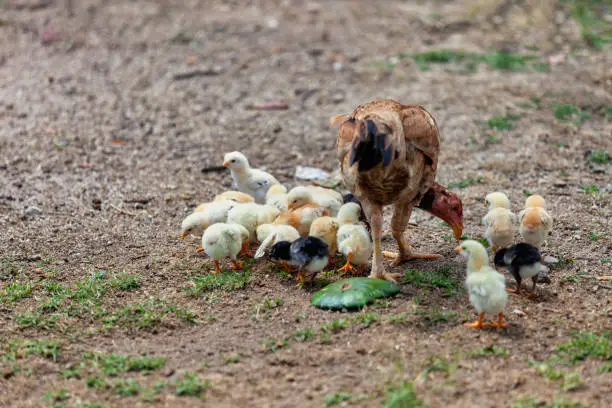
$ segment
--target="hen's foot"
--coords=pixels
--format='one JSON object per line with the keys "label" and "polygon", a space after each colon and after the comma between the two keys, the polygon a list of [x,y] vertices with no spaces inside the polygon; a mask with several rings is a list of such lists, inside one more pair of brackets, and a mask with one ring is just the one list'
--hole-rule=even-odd
{"label": "hen's foot", "polygon": [[383,256],[394,259],[391,264],[395,266],[402,262],[417,259],[437,259],[442,258],[442,255],[438,254],[419,253],[410,251],[403,254],[401,253],[395,253],[387,251],[383,251]]}
{"label": "hen's foot", "polygon": [[376,272],[372,271],[369,276],[369,278],[376,279],[383,279],[389,281],[393,283],[397,283],[396,279],[397,279],[402,276],[400,273],[391,273],[385,272],[384,270],[381,272]]}

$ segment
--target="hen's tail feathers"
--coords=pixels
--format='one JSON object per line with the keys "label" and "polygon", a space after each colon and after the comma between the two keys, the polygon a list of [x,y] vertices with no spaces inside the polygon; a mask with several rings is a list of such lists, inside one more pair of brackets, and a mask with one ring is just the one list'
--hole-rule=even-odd
{"label": "hen's tail feathers", "polygon": [[349,164],[351,167],[354,163],[358,163],[358,171],[362,172],[370,170],[380,164],[386,166],[392,161],[393,150],[391,146],[387,146],[387,135],[383,133],[379,133],[375,123],[370,120],[366,120],[361,123],[359,131],[359,137],[355,137],[352,144]]}
{"label": "hen's tail feathers", "polygon": [[339,114],[341,115],[336,115],[330,118],[329,128],[330,127],[331,128],[339,125],[343,123],[347,120],[349,119],[350,115],[348,114]]}
{"label": "hen's tail feathers", "polygon": [[254,256],[255,260],[264,256],[267,249],[272,246],[276,238],[276,233],[272,233],[267,236],[262,242],[256,252]]}

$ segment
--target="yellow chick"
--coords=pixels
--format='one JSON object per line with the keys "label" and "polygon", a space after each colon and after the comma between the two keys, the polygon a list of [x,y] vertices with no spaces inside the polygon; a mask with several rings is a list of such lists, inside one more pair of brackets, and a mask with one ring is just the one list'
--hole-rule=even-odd
{"label": "yellow chick", "polygon": [[248,231],[242,226],[237,224],[217,223],[207,228],[202,237],[202,247],[197,250],[199,252],[204,251],[213,261],[215,268],[215,274],[221,273],[220,260],[224,258],[229,257],[233,265],[234,269],[242,269],[244,262],[237,262],[237,256],[240,251],[244,241],[248,240]]}
{"label": "yellow chick", "polygon": [[314,186],[309,187],[303,186],[298,186],[289,191],[288,198],[288,204],[289,210],[293,210],[307,204],[316,204],[329,209],[331,216],[336,216],[343,203],[342,195],[332,190]]}
{"label": "yellow chick", "polygon": [[329,210],[321,206],[310,204],[306,204],[295,210],[291,211],[283,212],[274,220],[273,224],[278,225],[283,224],[292,226],[299,232],[302,237],[307,236],[310,230],[311,225],[316,218],[329,215]]}
{"label": "yellow chick", "polygon": [[275,177],[265,171],[258,169],[254,169],[250,167],[248,160],[244,154],[234,151],[224,155],[223,167],[224,166],[230,169],[234,186],[241,192],[249,194],[254,198],[256,203],[265,203],[266,193],[271,186],[279,183]]}
{"label": "yellow chick", "polygon": [[252,255],[250,252],[250,242],[257,242],[257,237],[256,230],[259,225],[270,223],[276,219],[280,213],[280,211],[273,207],[255,203],[246,203],[238,205],[228,212],[227,223],[233,224],[231,223],[239,224],[246,228],[249,234],[249,242],[245,246],[244,251],[248,256]]}
{"label": "yellow chick", "polygon": [[[220,194],[216,195],[213,201],[225,200],[229,200],[234,201],[239,203],[243,203],[254,202],[255,200],[251,195],[238,191],[227,191]],[[196,208],[195,212],[197,210],[197,206]]]}
{"label": "yellow chick", "polygon": [[[361,274],[370,259],[373,250],[373,246],[371,238],[364,224],[359,221],[361,212],[361,207],[357,204],[352,202],[343,205],[339,211],[338,217],[340,224],[337,234],[337,245],[338,251],[346,257],[346,264],[338,271],[345,273],[349,271],[354,274]],[[357,272],[351,264],[359,265],[359,269]]]}
{"label": "yellow chick", "polygon": [[325,216],[315,219],[312,223],[308,235],[319,238],[327,244],[330,258],[330,262],[333,262],[333,257],[337,250],[337,233],[340,225],[337,219],[329,216]]}
{"label": "yellow chick", "polygon": [[510,246],[513,242],[516,229],[515,225],[517,221],[516,215],[510,209],[510,203],[506,195],[500,192],[495,192],[487,195],[485,199],[485,204],[489,210],[485,217],[483,217],[482,221],[486,228],[485,235],[493,252],[497,252],[497,249]]}
{"label": "yellow chick", "polygon": [[254,256],[256,259],[264,256],[267,249],[271,247],[278,242],[283,241],[292,242],[298,239],[300,236],[299,232],[293,227],[289,225],[276,225],[267,223],[258,226],[256,231],[257,235],[257,240],[261,243]]}
{"label": "yellow chick", "polygon": [[523,239],[523,241],[532,245],[539,249],[545,243],[547,238],[553,227],[553,219],[545,209],[545,200],[539,195],[535,194],[527,198],[525,204],[525,209],[519,213],[519,232]]}
{"label": "yellow chick", "polygon": [[498,314],[498,321],[487,324],[493,327],[500,328],[506,327],[503,321],[503,311],[507,303],[508,296],[506,290],[504,277],[494,269],[489,266],[487,252],[483,245],[476,241],[470,240],[466,240],[456,247],[456,251],[468,259],[467,264],[467,277],[465,283],[466,290],[468,291],[470,301],[479,314],[479,318],[474,323],[466,323],[465,326],[482,329],[484,326],[483,321],[486,313]]}
{"label": "yellow chick", "polygon": [[288,211],[288,199],[287,188],[281,184],[276,184],[271,186],[268,190],[266,194],[266,204],[272,206],[276,208],[281,212]]}
{"label": "yellow chick", "polygon": [[211,225],[220,222],[225,222],[227,219],[228,212],[233,208],[239,204],[234,201],[228,200],[220,200],[212,202],[201,204],[202,208],[200,210],[189,215],[182,221],[181,230],[181,236],[183,239],[190,234],[201,235],[206,228]]}

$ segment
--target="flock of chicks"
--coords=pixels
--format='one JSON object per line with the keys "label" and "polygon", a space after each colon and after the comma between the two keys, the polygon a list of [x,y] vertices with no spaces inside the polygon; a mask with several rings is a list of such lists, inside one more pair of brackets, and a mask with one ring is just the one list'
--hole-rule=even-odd
{"label": "flock of chicks", "polygon": [[[538,274],[547,270],[539,249],[545,242],[552,228],[552,217],[546,212],[544,199],[537,194],[526,198],[525,207],[517,217],[510,209],[510,202],[505,194],[498,192],[487,194],[485,204],[488,208],[488,212],[482,220],[486,228],[485,234],[494,255],[494,266],[507,267],[517,283],[516,289],[506,289],[505,277],[489,266],[489,259],[485,247],[477,241],[466,240],[455,249],[468,259],[465,285],[468,292],[470,301],[480,315],[475,322],[465,324],[470,327],[481,328],[485,326],[483,322],[486,313],[498,314],[498,321],[487,324],[493,327],[505,327],[503,320],[503,311],[507,302],[507,292],[519,294],[523,278],[532,278],[532,295],[534,295]],[[523,242],[513,245],[517,225]]]}
{"label": "flock of chicks", "polygon": [[234,269],[241,269],[244,263],[237,260],[240,253],[251,256],[251,243],[260,243],[254,258],[261,258],[267,253],[271,260],[279,263],[288,271],[297,273],[297,278],[302,284],[307,276],[312,280],[316,274],[332,263],[334,255],[339,252],[346,257],[346,263],[339,271],[352,273],[361,272],[367,264],[372,253],[372,243],[366,222],[362,222],[363,217],[360,203],[350,194],[343,196],[334,190],[316,186],[298,186],[289,191],[270,174],[262,170],[251,168],[247,158],[240,152],[225,153],[223,165],[230,170],[234,186],[239,191],[227,191],[216,196],[212,202],[201,204],[182,221],[182,237],[192,234],[201,235],[203,244],[197,251],[204,251],[214,263],[216,274],[221,271],[220,261],[229,257]]}
{"label": "flock of chicks", "polygon": [[[404,235],[412,210],[418,208],[445,221],[457,239],[461,238],[463,225],[462,203],[457,195],[435,181],[440,144],[439,132],[434,117],[420,105],[404,105],[394,100],[382,99],[357,106],[353,112],[332,117],[330,124],[339,127],[336,142],[337,159],[344,182],[351,193],[344,196],[333,190],[315,186],[299,186],[289,191],[268,172],[251,168],[246,157],[238,151],[225,154],[223,165],[230,169],[235,189],[218,195],[213,202],[201,204],[182,223],[182,238],[191,233],[202,234],[202,247],[197,251],[205,251],[214,262],[216,273],[221,272],[220,260],[229,257],[235,270],[244,266],[237,258],[239,253],[251,255],[250,244],[260,242],[254,258],[262,258],[267,252],[270,259],[296,274],[302,284],[307,274],[310,279],[332,262],[337,251],[347,258],[341,272],[361,273],[372,258],[370,277],[393,281],[399,274],[386,272],[382,257],[394,257],[393,266],[411,259],[438,259],[441,255],[415,252]],[[507,302],[507,291],[519,293],[522,279],[532,278],[534,291],[538,273],[546,270],[539,249],[552,229],[552,219],[546,211],[544,199],[537,195],[530,196],[518,217],[510,211],[510,202],[505,194],[497,192],[486,196],[488,212],[483,219],[495,266],[507,267],[517,282],[516,290],[506,289],[505,278],[489,265],[487,250],[477,241],[465,240],[455,250],[468,258],[466,285],[471,303],[479,313],[479,319],[469,326],[482,328],[485,313],[496,313],[500,317],[491,326],[503,327],[503,311]],[[381,246],[383,206],[394,206],[390,229],[399,249],[397,254],[383,253]],[[523,242],[513,245],[517,224]]]}

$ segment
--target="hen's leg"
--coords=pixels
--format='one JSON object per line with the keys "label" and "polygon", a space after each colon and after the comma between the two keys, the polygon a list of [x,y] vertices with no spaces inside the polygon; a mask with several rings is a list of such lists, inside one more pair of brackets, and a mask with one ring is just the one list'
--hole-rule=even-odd
{"label": "hen's leg", "polygon": [[376,279],[385,279],[394,282],[396,278],[400,276],[400,274],[386,273],[383,262],[381,246],[381,242],[383,215],[382,206],[368,203],[364,200],[362,204],[370,222],[373,242],[373,253],[372,268],[369,277]]}
{"label": "hen's leg", "polygon": [[436,259],[441,258],[441,255],[435,254],[415,253],[406,238],[404,232],[408,224],[412,208],[412,204],[401,204],[397,203],[394,208],[394,212],[391,224],[392,232],[393,236],[397,242],[399,249],[399,254],[396,255],[391,253],[386,252],[385,256],[395,258],[392,264],[397,265],[403,261],[415,259]]}

